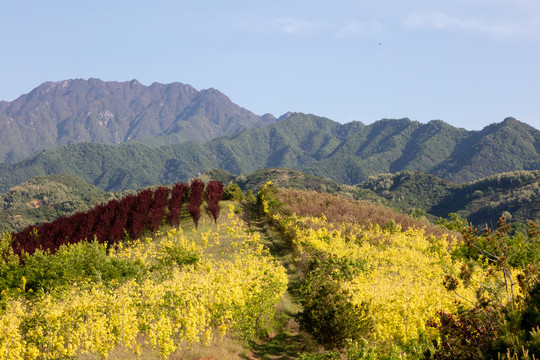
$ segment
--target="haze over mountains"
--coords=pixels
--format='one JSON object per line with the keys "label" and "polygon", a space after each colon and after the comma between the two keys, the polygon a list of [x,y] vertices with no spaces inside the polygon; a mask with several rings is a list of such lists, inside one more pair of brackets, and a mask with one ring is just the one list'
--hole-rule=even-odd
{"label": "haze over mountains", "polygon": [[[108,191],[135,189],[145,186],[183,181],[211,169],[223,169],[235,174],[249,174],[256,170],[271,167],[291,168],[346,184],[357,184],[376,174],[407,170],[428,173],[458,183],[468,182],[503,172],[540,169],[540,131],[513,118],[489,125],[480,131],[467,131],[437,120],[424,124],[407,119],[384,119],[366,126],[359,122],[341,124],[326,118],[300,113],[289,113],[278,119],[271,115],[258,116],[234,104],[224,95],[213,89],[199,91],[181,83],[143,85],[135,81],[120,83],[91,79],[46,83],[10,103],[0,102],[0,154],[6,163],[0,165],[0,193],[38,175],[69,173]],[[31,157],[19,159],[42,150]]]}

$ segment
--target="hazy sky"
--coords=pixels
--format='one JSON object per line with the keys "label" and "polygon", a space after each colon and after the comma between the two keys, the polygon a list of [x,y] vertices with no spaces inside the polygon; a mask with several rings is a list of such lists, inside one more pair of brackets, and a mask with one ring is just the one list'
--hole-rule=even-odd
{"label": "hazy sky", "polygon": [[325,116],[342,123],[358,120],[368,123],[384,118],[408,118],[422,122],[439,119],[458,127],[477,129],[511,116],[540,129],[540,0],[379,0],[375,1],[305,0],[186,1],[54,0],[0,0],[0,30],[2,51],[0,55],[0,100],[11,101],[46,81],[94,77],[109,81],[139,80],[142,84],[182,82],[200,89],[214,87],[230,97],[232,101],[258,114],[271,113],[278,116],[289,110]]}

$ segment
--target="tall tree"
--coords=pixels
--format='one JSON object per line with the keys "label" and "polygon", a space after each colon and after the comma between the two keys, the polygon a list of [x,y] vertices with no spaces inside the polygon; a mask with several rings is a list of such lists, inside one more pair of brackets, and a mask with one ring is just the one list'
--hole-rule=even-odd
{"label": "tall tree", "polygon": [[194,179],[191,184],[190,189],[190,201],[188,206],[188,210],[195,224],[195,227],[198,228],[198,223],[201,215],[200,211],[200,207],[202,203],[202,198],[205,184],[199,179]]}
{"label": "tall tree", "polygon": [[208,183],[206,188],[205,199],[207,203],[206,210],[213,219],[216,224],[219,216],[220,210],[219,202],[221,201],[223,193],[223,184],[219,181],[212,180]]}
{"label": "tall tree", "polygon": [[167,201],[170,191],[167,187],[158,187],[154,192],[148,215],[148,226],[153,235],[155,234],[159,228],[164,217],[165,211],[167,205]]}
{"label": "tall tree", "polygon": [[172,189],[172,193],[171,197],[169,201],[169,211],[167,217],[168,223],[172,226],[178,226],[180,218],[180,214],[183,201],[184,197],[187,192],[188,188],[185,183],[177,183]]}

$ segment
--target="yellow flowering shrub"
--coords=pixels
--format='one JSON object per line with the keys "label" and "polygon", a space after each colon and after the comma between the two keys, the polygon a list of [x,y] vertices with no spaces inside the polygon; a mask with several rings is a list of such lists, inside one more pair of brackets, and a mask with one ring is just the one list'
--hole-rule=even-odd
{"label": "yellow flowering shrub", "polygon": [[25,304],[19,300],[8,301],[6,309],[0,314],[0,359],[6,359],[23,360],[26,352],[24,339],[20,330],[26,310]]}
{"label": "yellow flowering shrub", "polygon": [[[285,228],[283,231],[292,235],[297,258],[306,264],[316,259],[349,259],[363,264],[363,269],[350,280],[340,282],[341,288],[351,295],[351,302],[359,306],[367,306],[367,313],[372,325],[371,336],[382,341],[391,340],[406,341],[418,338],[421,334],[426,335],[431,329],[426,329],[426,322],[439,310],[453,311],[455,307],[455,297],[444,288],[443,281],[445,274],[459,272],[459,265],[452,260],[448,247],[449,241],[444,237],[426,236],[422,229],[410,228],[406,231],[402,231],[398,224],[394,229],[383,229],[375,224],[367,228],[354,223],[330,223],[323,217],[289,217],[289,221],[281,221]],[[474,293],[469,289],[459,289],[461,296],[474,298]],[[481,271],[476,276],[480,281]]]}
{"label": "yellow flowering shrub", "polygon": [[[119,259],[140,260],[151,272],[141,281],[130,280],[112,286],[75,284],[67,291],[37,294],[30,300],[11,298],[5,300],[6,306],[0,310],[0,359],[54,359],[92,353],[106,358],[114,347],[120,344],[136,353],[140,350],[136,339],[142,337],[148,345],[158,350],[163,359],[177,349],[179,343],[209,342],[217,329],[222,334],[231,333],[245,337],[253,336],[272,316],[287,287],[287,277],[284,268],[263,249],[258,235],[246,232],[241,221],[233,214],[229,214],[229,225],[204,232],[196,230],[188,237],[179,228],[168,231],[155,241],[144,239],[110,249],[109,256]],[[215,258],[216,249],[228,250],[226,256]]]}

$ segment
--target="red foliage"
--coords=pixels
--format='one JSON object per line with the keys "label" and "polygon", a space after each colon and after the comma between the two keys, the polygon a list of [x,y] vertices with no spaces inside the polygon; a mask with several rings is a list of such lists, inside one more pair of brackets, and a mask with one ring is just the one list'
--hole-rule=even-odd
{"label": "red foliage", "polygon": [[136,203],[132,207],[131,219],[131,223],[129,224],[128,233],[132,239],[137,239],[141,236],[146,224],[146,220],[153,193],[151,190],[147,189],[142,191],[138,194]]}
{"label": "red foliage", "polygon": [[[105,204],[101,204],[86,212],[76,213],[68,217],[63,216],[53,221],[36,226],[29,226],[20,232],[12,233],[13,240],[11,245],[15,254],[20,255],[24,252],[31,255],[38,249],[48,250],[54,254],[61,245],[75,243],[80,241],[97,239],[100,243],[114,244],[124,239],[126,232],[133,239],[139,238],[147,225],[153,233],[157,231],[164,217],[170,190],[165,187],[160,187],[154,192],[148,189],[140,192],[136,195],[129,195],[120,200],[112,200]],[[173,198],[169,204],[173,214],[169,219],[178,222],[182,200],[187,190],[186,184],[177,184],[173,193]],[[201,190],[199,185],[195,185],[192,191],[201,199],[204,183]]]}
{"label": "red foliage", "polygon": [[493,319],[496,313],[493,309],[488,309],[474,308],[469,310],[462,310],[456,314],[447,313],[441,310],[437,312],[438,321],[432,319],[426,324],[430,327],[438,329],[441,337],[441,341],[433,356],[436,359],[448,360],[457,359],[485,359],[485,353],[496,336],[496,327]]}
{"label": "red foliage", "polygon": [[165,187],[160,187],[155,190],[152,201],[150,205],[148,216],[147,220],[149,228],[153,234],[158,230],[164,217],[165,211],[167,205],[167,201],[170,190]]}
{"label": "red foliage", "polygon": [[207,203],[206,210],[214,220],[215,224],[219,216],[220,210],[219,202],[221,201],[223,193],[223,184],[218,181],[210,181],[207,185],[206,190],[205,199]]}
{"label": "red foliage", "polygon": [[202,202],[202,197],[204,189],[204,183],[198,179],[194,179],[192,183],[190,188],[191,192],[190,195],[190,201],[188,207],[188,211],[194,222],[197,229],[198,223],[201,215],[200,210],[200,206]]}
{"label": "red foliage", "polygon": [[187,192],[188,188],[185,183],[177,183],[173,188],[171,198],[169,201],[169,212],[167,216],[168,223],[172,226],[178,226],[180,218],[180,213],[183,201],[184,196]]}

